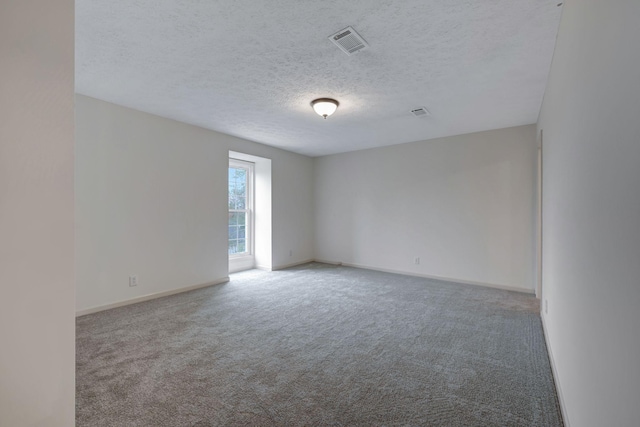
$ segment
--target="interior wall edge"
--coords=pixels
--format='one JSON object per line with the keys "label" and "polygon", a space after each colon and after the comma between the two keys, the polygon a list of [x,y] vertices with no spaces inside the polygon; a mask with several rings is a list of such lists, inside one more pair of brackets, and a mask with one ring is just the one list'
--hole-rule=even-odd
{"label": "interior wall edge", "polygon": [[74,176],[74,0],[0,1],[0,355],[0,427],[69,427],[75,424],[75,313]]}
{"label": "interior wall edge", "polygon": [[544,315],[540,314],[541,321],[543,329],[543,333],[551,367],[552,369],[552,373],[560,407],[560,411],[562,415],[563,422],[565,427],[570,427],[570,423],[567,414],[564,397],[562,391],[560,384],[556,365],[551,346],[549,340],[548,336],[548,332],[546,324],[546,320]]}

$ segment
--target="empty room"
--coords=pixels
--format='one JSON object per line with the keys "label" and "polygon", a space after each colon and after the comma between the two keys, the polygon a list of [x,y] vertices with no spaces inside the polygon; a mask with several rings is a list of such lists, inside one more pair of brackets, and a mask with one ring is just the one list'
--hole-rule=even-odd
{"label": "empty room", "polygon": [[0,426],[503,426],[637,426],[640,415],[640,86],[640,3],[634,0],[594,1],[505,0],[452,2],[405,0],[335,2],[247,1],[8,0],[0,8],[1,127],[0,132]]}

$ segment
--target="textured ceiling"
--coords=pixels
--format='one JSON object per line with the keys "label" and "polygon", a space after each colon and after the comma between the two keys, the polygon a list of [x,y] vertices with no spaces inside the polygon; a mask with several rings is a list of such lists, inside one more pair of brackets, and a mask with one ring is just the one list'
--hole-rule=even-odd
{"label": "textured ceiling", "polygon": [[[347,1],[255,0],[76,0],[76,91],[81,94],[311,156],[327,154],[533,123],[537,120],[553,52],[561,10],[556,0],[351,0]],[[351,24],[371,47],[349,57],[326,38]],[[314,114],[309,101],[319,97],[333,97],[341,102],[338,111],[326,121]],[[409,110],[426,105],[432,116],[416,119]]]}

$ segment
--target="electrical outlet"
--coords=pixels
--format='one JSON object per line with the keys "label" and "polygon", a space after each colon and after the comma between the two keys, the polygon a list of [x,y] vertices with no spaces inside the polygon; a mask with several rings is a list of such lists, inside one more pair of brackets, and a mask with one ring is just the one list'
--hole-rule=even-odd
{"label": "electrical outlet", "polygon": [[136,275],[132,275],[134,276],[129,276],[129,285],[130,287],[134,287],[138,285],[138,279]]}
{"label": "electrical outlet", "polygon": [[419,265],[420,263],[420,257],[415,257],[414,262],[415,265]]}
{"label": "electrical outlet", "polygon": [[548,301],[549,300],[545,299],[544,304],[544,309],[546,315],[548,312]]}
{"label": "electrical outlet", "polygon": [[293,252],[290,248],[289,252],[289,256],[291,257],[293,253]]}

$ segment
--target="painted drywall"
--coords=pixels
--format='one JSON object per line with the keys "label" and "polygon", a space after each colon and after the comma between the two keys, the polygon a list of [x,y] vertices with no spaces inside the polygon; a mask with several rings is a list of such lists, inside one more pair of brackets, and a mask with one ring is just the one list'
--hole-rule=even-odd
{"label": "painted drywall", "polygon": [[73,198],[73,139],[74,9],[73,0],[20,0],[0,3],[0,162],[0,426],[40,426],[65,427],[74,425],[75,362]]}
{"label": "painted drywall", "polygon": [[[81,311],[146,295],[222,280],[228,275],[227,240],[227,169],[230,150],[272,159],[272,266],[301,262],[313,258],[313,234],[312,159],[299,155],[83,96],[76,95],[76,183],[77,309]],[[139,284],[129,288],[129,275],[137,275]]]}
{"label": "painted drywall", "polygon": [[640,417],[640,63],[638,44],[640,37],[640,3],[636,0],[617,0],[602,2],[592,1],[567,1],[564,7],[554,59],[539,121],[539,128],[543,130],[543,300],[548,300],[548,312],[543,317],[567,417],[571,426],[638,426]]}
{"label": "painted drywall", "polygon": [[[501,286],[529,291],[533,290],[533,244],[533,196],[536,154],[535,125],[525,126],[360,151],[315,158],[316,255],[319,259],[412,274],[434,276]],[[420,265],[415,264],[415,257],[420,257]]]}
{"label": "painted drywall", "polygon": [[271,161],[263,158],[254,158],[255,170],[254,168],[255,176],[255,213],[254,217],[255,235],[255,266],[264,269],[272,269],[273,265],[272,222],[272,168]]}

